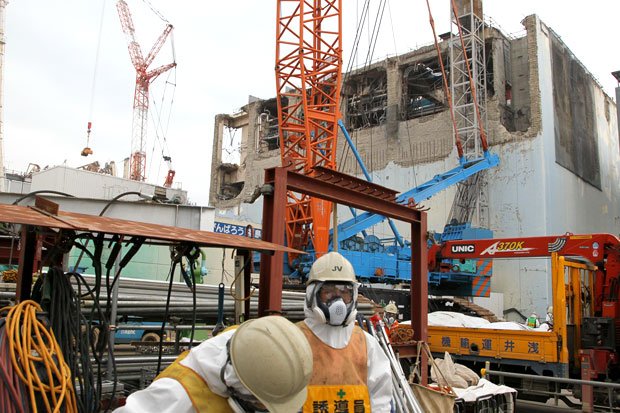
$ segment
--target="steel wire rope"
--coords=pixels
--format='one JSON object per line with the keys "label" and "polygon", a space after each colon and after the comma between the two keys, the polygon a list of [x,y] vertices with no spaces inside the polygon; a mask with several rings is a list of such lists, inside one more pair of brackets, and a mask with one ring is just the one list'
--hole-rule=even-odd
{"label": "steel wire rope", "polygon": [[[343,79],[342,80],[342,85],[346,85],[353,69],[354,58],[357,58],[358,54],[359,45],[368,12],[369,12],[370,0],[365,0],[362,10],[362,15],[358,17],[358,22],[356,26],[356,31],[351,51]],[[351,150],[347,145],[343,145],[341,156],[340,159],[345,158],[339,164],[338,170],[342,171],[345,163]],[[344,87],[341,87],[341,97],[345,96]],[[345,101],[340,104],[346,104],[346,101]],[[359,1],[357,3],[359,6]]]}
{"label": "steel wire rope", "polygon": [[[89,125],[92,118],[93,111],[94,107],[94,100],[96,88],[101,46],[101,42],[102,36],[105,11],[106,0],[103,0],[100,14],[99,27],[96,50],[95,55],[95,59],[91,87],[89,107],[88,116]],[[90,125],[89,128],[89,133],[87,137],[87,142],[86,146],[88,147],[89,143],[90,133]]]}
{"label": "steel wire rope", "polygon": [[387,0],[382,0],[377,8],[380,9],[375,17],[375,21],[373,27],[373,29],[369,40],[370,42],[365,65],[364,69],[370,66],[375,50],[382,22]]}
{"label": "steel wire rope", "polygon": [[343,80],[344,85],[348,79],[353,68],[353,63],[354,57],[357,57],[358,53],[359,45],[368,12],[369,12],[370,0],[366,0],[362,9],[362,14],[359,18],[353,43],[353,47],[346,67],[345,76]]}
{"label": "steel wire rope", "polygon": [[[347,82],[352,70],[353,55],[357,56],[362,33],[365,25],[365,21],[370,19],[369,10],[370,2],[367,0],[364,5],[362,11],[362,15],[359,19],[353,46],[343,81],[342,80],[343,86]],[[369,35],[369,49],[362,70],[365,70],[370,64],[370,62],[374,53],[374,47],[376,44],[385,6],[385,0],[381,1],[379,8],[383,7],[381,12],[377,12],[372,32]],[[343,145],[344,156],[346,161],[347,160],[350,149],[345,145]],[[344,88],[341,88],[341,95],[344,95]],[[371,148],[371,158],[372,156],[372,146]],[[356,147],[357,145],[357,137],[356,139]]]}
{"label": "steel wire rope", "polygon": [[392,31],[392,37],[394,45],[394,49],[395,55],[398,55],[398,49],[397,47],[395,33],[394,28],[394,24],[391,11],[390,3],[388,1],[387,3],[388,11],[388,15],[390,20],[390,24]]}
{"label": "steel wire rope", "polygon": [[[159,160],[157,174],[158,178],[161,170],[162,160],[164,159],[165,153],[170,153],[167,141],[167,137],[172,111],[172,107],[174,104],[174,98],[176,90],[176,65],[172,70],[168,72],[168,77],[165,82],[164,92],[162,93],[161,102],[161,108],[157,106],[156,100],[152,99],[152,107],[156,110],[154,110],[157,120],[155,120],[155,116],[150,117],[153,124],[156,139],[153,143],[150,160],[151,162],[151,168],[153,165],[153,157],[155,150],[156,143],[158,143],[160,147],[162,156]],[[174,86],[173,89],[172,96],[170,99],[170,109],[168,112],[168,118],[165,127],[162,127],[162,122],[163,108],[165,104],[166,92],[169,84]],[[173,83],[168,80],[174,71],[175,81]],[[152,96],[154,93],[150,92]]]}
{"label": "steel wire rope", "polygon": [[426,0],[429,17],[429,23],[432,29],[435,49],[437,53],[443,80],[442,84],[448,105],[452,123],[454,136],[459,158],[463,157],[463,151],[462,142],[458,133],[458,130],[456,118],[452,101],[452,97],[449,85],[448,86],[447,75],[440,48],[438,43],[434,21],[430,6],[429,0]]}
{"label": "steel wire rope", "polygon": [[[372,32],[369,32],[369,47],[363,67],[361,70],[365,70],[370,66],[376,45],[385,9],[386,1],[382,0],[378,8],[373,27]],[[362,16],[359,18],[354,43],[342,84],[346,84],[352,70],[353,55],[357,55],[362,34],[364,26],[366,20],[370,21],[369,8],[369,1],[367,0],[364,4],[362,11]],[[351,150],[348,145],[344,145],[341,154],[341,159],[344,158],[339,165],[339,171],[342,171],[345,163]],[[370,137],[371,142],[370,155],[370,174],[373,170],[373,155],[372,128],[371,126]],[[354,129],[356,149],[358,146],[358,137],[357,130]],[[361,166],[354,162],[356,174],[359,174]],[[344,95],[344,88],[341,88],[341,95]]]}
{"label": "steel wire rope", "polygon": [[163,15],[159,10],[155,9],[155,8],[149,0],[143,0],[144,3],[150,8],[152,12],[158,16],[161,20],[168,24],[169,24],[169,22]]}

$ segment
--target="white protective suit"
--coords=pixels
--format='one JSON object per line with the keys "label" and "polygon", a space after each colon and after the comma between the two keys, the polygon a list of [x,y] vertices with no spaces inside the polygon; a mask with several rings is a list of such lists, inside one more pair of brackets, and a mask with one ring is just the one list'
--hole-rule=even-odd
{"label": "white protective suit", "polygon": [[[367,382],[371,405],[372,413],[391,413],[392,380],[391,377],[391,368],[389,360],[374,337],[364,331],[366,340],[368,377]],[[343,348],[347,346],[351,337],[355,324],[351,323],[346,326],[332,326],[327,324],[317,316],[318,315],[307,306],[307,302],[305,299],[304,310],[305,318],[304,322],[323,343],[333,348],[338,349]]]}
{"label": "white protective suit", "polygon": [[[115,410],[114,413],[195,413],[191,400],[180,383],[176,380],[168,378],[162,378],[155,381],[145,389],[132,394],[127,398],[126,405]],[[215,337],[205,341],[193,349],[180,364],[190,368],[200,375],[208,384],[211,391],[223,397],[228,398],[227,386],[220,380],[220,370],[227,361],[226,345],[235,330],[229,330],[221,333]],[[244,395],[251,396],[250,392],[242,385],[235,373],[232,365],[228,363],[225,373],[225,379],[228,385]],[[237,407],[231,405],[232,410],[242,413]]]}

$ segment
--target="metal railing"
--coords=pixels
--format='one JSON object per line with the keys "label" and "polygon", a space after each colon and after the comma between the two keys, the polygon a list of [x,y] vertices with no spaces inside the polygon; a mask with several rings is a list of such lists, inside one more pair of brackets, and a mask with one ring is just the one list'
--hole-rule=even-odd
{"label": "metal railing", "polygon": [[620,383],[564,378],[507,372],[491,370],[487,361],[486,367],[483,371],[483,374],[487,380],[492,376],[500,377],[500,385],[504,378],[514,378],[531,381],[536,381],[556,384],[555,391],[551,391],[534,390],[528,389],[528,392],[544,395],[552,397],[557,401],[560,396],[567,396],[561,393],[560,385],[563,384],[579,386],[587,386],[603,388],[607,391],[607,405],[603,406],[600,405],[592,406],[597,408],[597,411],[601,411],[600,408],[605,408],[609,412],[620,412],[620,403],[615,403],[614,392],[620,392]]}

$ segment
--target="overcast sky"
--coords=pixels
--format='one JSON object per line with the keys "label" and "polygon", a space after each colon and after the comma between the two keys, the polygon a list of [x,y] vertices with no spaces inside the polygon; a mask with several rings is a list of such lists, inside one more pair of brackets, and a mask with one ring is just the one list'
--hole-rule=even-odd
{"label": "overcast sky", "polygon": [[[63,164],[75,167],[98,160],[101,165],[113,160],[122,174],[122,162],[130,153],[135,74],[120,25],[115,0],[10,0],[6,10],[6,44],[4,66],[4,143],[5,167],[23,172],[31,162],[41,166]],[[175,71],[160,76],[153,84],[147,148],[148,166],[147,181],[162,184],[167,170],[161,154],[172,156],[176,179],[189,193],[190,201],[207,206],[214,116],[219,113],[232,113],[247,103],[248,95],[269,99],[275,95],[274,55],[276,0],[167,0],[151,0],[152,6],[174,25],[174,52],[178,66]],[[507,33],[523,33],[522,18],[535,13],[557,33],[613,98],[616,82],[609,73],[620,69],[617,23],[620,16],[620,0],[595,0],[588,2],[573,0],[485,0],[485,12]],[[391,0],[384,16],[373,60],[408,51],[432,42],[425,0]],[[126,0],[133,15],[138,39],[145,55],[166,25],[142,0]],[[357,20],[364,0],[343,0],[344,57],[349,59]],[[430,0],[438,33],[449,31],[449,0]],[[95,154],[84,159],[79,154],[86,144],[86,127],[88,120],[93,122],[90,144]],[[152,68],[172,61],[172,48],[169,41],[162,49]],[[357,58],[360,63],[365,61],[369,32],[365,33]],[[161,125],[156,134],[154,120]],[[380,0],[374,0],[375,10]]]}

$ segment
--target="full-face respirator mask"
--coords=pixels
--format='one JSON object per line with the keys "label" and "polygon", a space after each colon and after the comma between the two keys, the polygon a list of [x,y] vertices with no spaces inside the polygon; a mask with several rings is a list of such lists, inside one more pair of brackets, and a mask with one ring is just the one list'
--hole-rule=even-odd
{"label": "full-face respirator mask", "polygon": [[320,319],[327,324],[334,326],[345,326],[354,321],[357,314],[357,297],[358,293],[356,283],[342,282],[318,282],[310,285],[307,291],[307,306],[312,309],[313,313]]}

